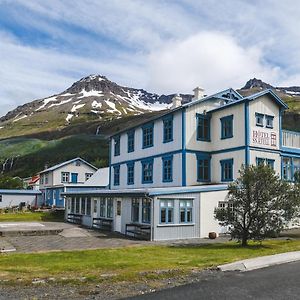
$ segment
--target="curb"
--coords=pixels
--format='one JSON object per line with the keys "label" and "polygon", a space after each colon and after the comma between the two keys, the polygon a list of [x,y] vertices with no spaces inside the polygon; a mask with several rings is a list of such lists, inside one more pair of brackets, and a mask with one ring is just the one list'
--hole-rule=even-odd
{"label": "curb", "polygon": [[218,266],[218,269],[222,271],[241,271],[241,272],[254,270],[280,264],[292,262],[300,260],[300,251],[296,251],[292,252],[284,253],[273,255],[265,256],[249,259],[239,261],[232,263],[222,265]]}

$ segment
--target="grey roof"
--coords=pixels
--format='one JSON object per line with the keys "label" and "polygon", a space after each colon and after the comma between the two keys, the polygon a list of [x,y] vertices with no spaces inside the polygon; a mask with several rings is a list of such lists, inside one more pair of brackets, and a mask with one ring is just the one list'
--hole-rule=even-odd
{"label": "grey roof", "polygon": [[106,168],[101,168],[96,171],[91,178],[88,179],[84,184],[84,186],[99,186],[104,187],[108,186],[109,182],[109,169],[108,167]]}
{"label": "grey roof", "polygon": [[173,187],[155,188],[151,188],[129,189],[111,190],[113,189],[93,190],[89,190],[73,191],[62,193],[67,196],[78,195],[103,196],[122,196],[126,195],[127,196],[131,195],[138,196],[143,196],[147,195],[151,196],[168,195],[174,194],[195,193],[206,192],[217,191],[228,190],[228,184],[217,184],[215,185],[204,185],[184,187]]}
{"label": "grey roof", "polygon": [[0,194],[4,195],[5,194],[12,195],[16,194],[14,195],[36,195],[41,194],[41,191],[37,190],[24,190],[8,189],[0,189]]}
{"label": "grey roof", "polygon": [[79,160],[84,163],[88,165],[92,168],[96,170],[97,170],[97,168],[91,164],[79,157],[72,159],[56,165],[46,169],[40,172],[40,174],[43,173],[56,170],[57,169],[69,164],[78,160]]}

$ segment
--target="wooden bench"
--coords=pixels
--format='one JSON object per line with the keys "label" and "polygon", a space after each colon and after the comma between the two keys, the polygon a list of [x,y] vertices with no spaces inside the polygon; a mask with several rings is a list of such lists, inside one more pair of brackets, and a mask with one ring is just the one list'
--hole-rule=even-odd
{"label": "wooden bench", "polygon": [[128,223],[130,224],[126,224],[126,228],[125,235],[128,236],[133,237],[137,239],[148,240],[150,240],[151,236],[151,226],[149,225],[134,223]]}
{"label": "wooden bench", "polygon": [[82,224],[82,215],[78,214],[69,213],[67,219],[68,222],[76,224]]}
{"label": "wooden bench", "polygon": [[112,231],[113,220],[112,219],[100,218],[93,218],[93,222],[92,227],[95,228],[102,229],[100,230]]}

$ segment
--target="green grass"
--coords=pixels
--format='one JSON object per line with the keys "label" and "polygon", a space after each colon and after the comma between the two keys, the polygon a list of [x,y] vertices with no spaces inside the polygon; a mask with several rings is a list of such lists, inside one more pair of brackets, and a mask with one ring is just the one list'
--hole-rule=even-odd
{"label": "green grass", "polygon": [[64,219],[64,211],[53,211],[49,212],[30,212],[10,213],[0,213],[0,222],[8,222],[25,221],[29,221],[27,222],[34,221],[45,221],[43,222],[50,221],[63,221]]}
{"label": "green grass", "polygon": [[[213,267],[222,264],[248,258],[285,252],[300,250],[300,241],[271,240],[263,242],[263,245],[251,244],[248,248],[243,248],[234,242],[197,246],[153,246],[127,247],[115,249],[106,249],[83,251],[54,252],[33,254],[14,254],[2,255],[0,266],[0,280],[9,280],[12,284],[17,278],[25,282],[31,282],[32,279],[37,278],[43,279],[54,278],[58,281],[64,280],[79,283],[82,277],[91,282],[99,282],[104,280],[115,281],[137,281],[147,279],[153,279],[172,274],[183,274],[188,272],[192,269],[201,269]],[[100,274],[113,274],[114,276],[104,279]]]}

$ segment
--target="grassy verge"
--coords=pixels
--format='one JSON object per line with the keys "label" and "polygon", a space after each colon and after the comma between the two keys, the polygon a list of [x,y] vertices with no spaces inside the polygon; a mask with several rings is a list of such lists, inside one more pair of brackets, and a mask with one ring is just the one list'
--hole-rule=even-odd
{"label": "grassy verge", "polygon": [[114,249],[103,249],[99,250],[56,252],[32,254],[16,254],[2,255],[0,259],[0,279],[9,281],[13,283],[18,277],[18,281],[31,282],[34,278],[55,280],[59,281],[81,282],[83,277],[85,281],[98,282],[109,280],[110,282],[125,281],[135,281],[159,278],[173,274],[183,274],[195,269],[203,269],[242,259],[291,251],[300,250],[300,241],[269,240],[260,245],[252,244],[246,248],[242,248],[237,244],[232,242],[227,243],[197,246],[178,246],[174,247],[162,246],[130,247]]}
{"label": "grassy verge", "polygon": [[4,222],[29,221],[45,221],[43,222],[50,221],[56,222],[60,221],[63,221],[64,215],[64,211],[52,211],[48,212],[29,212],[9,213],[4,213],[0,214],[0,222]]}

